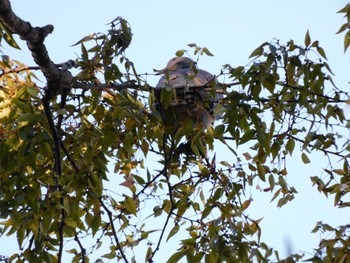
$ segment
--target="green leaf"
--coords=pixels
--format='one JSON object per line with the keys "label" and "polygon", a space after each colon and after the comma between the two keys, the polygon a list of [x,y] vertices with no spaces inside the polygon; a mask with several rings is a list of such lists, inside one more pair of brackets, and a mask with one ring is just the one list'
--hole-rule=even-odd
{"label": "green leaf", "polygon": [[266,171],[264,165],[263,165],[259,163],[257,165],[259,178],[263,181],[265,181],[265,177]]}
{"label": "green leaf", "polygon": [[348,4],[346,4],[343,8],[336,12],[339,13],[346,13],[350,12],[350,5]]}
{"label": "green leaf", "polygon": [[344,23],[346,24],[343,24],[337,32],[336,34],[338,34],[344,31],[349,28],[349,24],[348,23]]}
{"label": "green leaf", "polygon": [[188,208],[187,203],[185,203],[181,202],[178,206],[178,210],[176,214],[177,217],[176,218],[177,220],[185,213]]}
{"label": "green leaf", "polygon": [[345,53],[350,44],[350,31],[348,31],[344,36],[344,51]]}
{"label": "green leaf", "polygon": [[223,124],[219,124],[221,125],[217,125],[214,130],[214,135],[213,133],[214,137],[216,137],[222,139],[223,139],[223,135],[225,130],[225,125]]}
{"label": "green leaf", "polygon": [[321,47],[317,47],[317,52],[325,59],[327,59],[324,49]]}
{"label": "green leaf", "polygon": [[175,225],[170,231],[166,240],[167,241],[173,236],[177,233],[178,233],[179,229],[180,228],[178,223],[175,224]]}
{"label": "green leaf", "polygon": [[131,213],[135,215],[136,215],[137,211],[137,207],[136,200],[135,200],[132,198],[128,196],[127,195],[125,202],[125,208]]}
{"label": "green leaf", "polygon": [[183,251],[179,251],[181,252],[177,252],[172,255],[168,260],[167,263],[175,263],[177,262],[187,254]]}
{"label": "green leaf", "polygon": [[65,219],[63,220],[65,224],[71,227],[75,228],[77,227],[77,223],[76,222],[73,218],[69,217],[65,217],[67,218],[63,218]]}
{"label": "green leaf", "polygon": [[306,164],[310,163],[310,159],[308,157],[305,153],[302,153],[301,157],[304,164]]}
{"label": "green leaf", "polygon": [[282,189],[282,192],[285,193],[288,191],[288,187],[286,182],[283,176],[279,176],[278,181]]}
{"label": "green leaf", "polygon": [[74,249],[67,250],[65,251],[71,254],[73,254],[77,255],[78,253],[77,249],[73,248]]}
{"label": "green leaf", "polygon": [[304,41],[304,43],[306,47],[310,46],[311,42],[311,38],[309,32],[309,30],[307,30]]}
{"label": "green leaf", "polygon": [[287,143],[285,149],[286,147],[287,152],[292,156],[293,151],[295,146],[295,140],[291,138],[292,139],[289,139]]}
{"label": "green leaf", "polygon": [[256,132],[256,131],[252,129],[247,131],[246,131],[242,137],[241,138],[239,142],[239,144],[243,144],[251,140],[254,136]]}
{"label": "green leaf", "polygon": [[215,56],[208,50],[209,49],[205,47],[201,50],[207,55],[210,56]]}
{"label": "green leaf", "polygon": [[258,57],[262,55],[264,50],[262,47],[259,47],[257,48],[250,54],[249,58],[256,57]]}
{"label": "green leaf", "polygon": [[20,48],[17,43],[14,39],[12,35],[12,33],[11,33],[7,30],[6,29],[7,33],[6,32],[3,36],[6,42],[12,47],[16,49],[19,49],[20,51]]}
{"label": "green leaf", "polygon": [[91,40],[95,38],[95,35],[94,34],[90,34],[90,35],[84,37],[74,44],[71,46],[75,46],[84,42],[86,42]]}
{"label": "green leaf", "polygon": [[184,50],[180,50],[176,51],[175,55],[178,57],[182,57],[184,54],[185,53]]}
{"label": "green leaf", "polygon": [[203,220],[204,219],[209,215],[214,207],[211,205],[207,205],[204,210],[203,210],[201,219]]}
{"label": "green leaf", "polygon": [[109,252],[111,253],[107,253],[101,256],[104,258],[111,259],[115,259],[116,257],[116,252],[114,251]]}
{"label": "green leaf", "polygon": [[31,86],[29,87],[27,87],[26,92],[30,95],[35,98],[38,98],[38,91],[35,87]]}
{"label": "green leaf", "polygon": [[163,209],[159,206],[157,206],[153,208],[154,213],[154,217],[157,217],[161,215],[163,211]]}
{"label": "green leaf", "polygon": [[279,195],[281,193],[282,189],[278,189],[273,196],[271,200],[271,202],[275,200]]}

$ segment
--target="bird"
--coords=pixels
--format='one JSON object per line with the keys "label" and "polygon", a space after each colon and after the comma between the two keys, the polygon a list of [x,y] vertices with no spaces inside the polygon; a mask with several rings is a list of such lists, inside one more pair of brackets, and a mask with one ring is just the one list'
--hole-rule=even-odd
{"label": "bird", "polygon": [[[183,56],[171,58],[164,69],[159,72],[162,76],[155,88],[158,104],[158,108],[161,112],[165,125],[179,127],[189,119],[195,127],[199,127],[206,129],[213,124],[217,116],[214,112],[219,101],[222,97],[222,94],[216,92],[215,88],[213,89],[217,84],[217,80],[214,75],[197,67],[196,62],[188,57]],[[165,90],[167,95],[162,94]]]}

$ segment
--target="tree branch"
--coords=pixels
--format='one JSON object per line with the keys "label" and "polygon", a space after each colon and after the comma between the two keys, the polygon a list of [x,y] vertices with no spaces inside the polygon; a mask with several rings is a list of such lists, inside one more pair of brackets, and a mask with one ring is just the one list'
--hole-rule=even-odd
{"label": "tree branch", "polygon": [[31,52],[35,62],[39,66],[45,77],[48,85],[46,89],[47,97],[49,100],[59,93],[59,89],[70,88],[73,81],[73,78],[70,72],[66,70],[61,70],[51,61],[46,48],[43,43],[47,35],[53,32],[54,28],[52,25],[47,25],[43,27],[37,27],[33,28],[30,23],[23,20],[16,15],[12,10],[11,5],[9,0],[0,0],[0,21],[14,33],[19,35],[22,39],[26,41],[28,47]]}
{"label": "tree branch", "polygon": [[85,263],[86,261],[85,259],[86,255],[86,251],[81,242],[76,232],[74,238],[74,239],[78,244],[79,247],[81,251],[81,263]]}
{"label": "tree branch", "polygon": [[40,70],[40,67],[36,66],[31,67],[27,66],[22,66],[24,67],[16,67],[12,69],[6,69],[1,72],[3,73],[0,73],[0,77],[1,77],[8,74],[15,73],[19,73],[23,71],[34,70]]}
{"label": "tree branch", "polygon": [[114,226],[113,221],[113,215],[112,213],[107,207],[104,203],[102,199],[100,197],[100,203],[102,207],[103,207],[106,212],[108,216],[109,220],[112,230],[113,236],[116,242],[117,246],[118,249],[124,261],[124,262],[128,263],[129,262],[126,257],[126,256],[123,251],[123,249],[119,241],[117,234],[117,232]]}
{"label": "tree branch", "polygon": [[[125,89],[142,90],[146,90],[144,87],[146,86],[141,86],[135,83],[130,82],[130,83],[117,84],[111,83],[106,84],[98,83],[99,84],[91,83],[84,83],[79,81],[75,81],[72,85],[73,87],[77,89],[90,90],[106,90],[108,89],[120,91]],[[148,88],[152,88],[153,87],[148,86]]]}

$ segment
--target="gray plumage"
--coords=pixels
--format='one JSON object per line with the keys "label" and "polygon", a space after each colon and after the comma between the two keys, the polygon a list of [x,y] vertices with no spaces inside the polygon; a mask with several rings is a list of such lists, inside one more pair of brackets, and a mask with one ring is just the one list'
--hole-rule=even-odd
{"label": "gray plumage", "polygon": [[212,125],[215,119],[214,110],[217,103],[222,97],[222,94],[215,93],[211,92],[211,87],[217,83],[216,77],[208,72],[197,68],[196,63],[188,57],[175,57],[170,60],[165,68],[161,71],[164,75],[161,78],[156,86],[156,91],[158,92],[165,88],[169,90],[171,88],[175,88],[175,97],[165,109],[163,107],[165,122],[171,125],[175,125],[181,123],[187,118],[191,118],[195,124],[201,124],[203,128],[207,128]]}

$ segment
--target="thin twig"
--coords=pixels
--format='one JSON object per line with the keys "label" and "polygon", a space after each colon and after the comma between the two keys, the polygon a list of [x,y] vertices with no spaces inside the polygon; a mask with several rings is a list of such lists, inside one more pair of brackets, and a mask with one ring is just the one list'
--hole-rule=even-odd
{"label": "thin twig", "polygon": [[[63,228],[65,224],[64,222],[65,214],[65,213],[64,209],[61,209],[61,221],[59,225],[58,234],[59,244],[58,257],[57,262],[62,262],[63,248],[64,241],[63,234]],[[60,201],[63,206],[63,198],[61,198]]]}
{"label": "thin twig", "polygon": [[134,197],[134,199],[138,198],[139,196],[140,195],[145,192],[145,190],[157,180],[163,173],[163,171],[162,171],[149,181],[148,181],[145,185]]}
{"label": "thin twig", "polygon": [[153,262],[153,257],[154,257],[156,252],[159,250],[160,246],[161,243],[166,229],[170,219],[173,213],[174,207],[172,207],[169,212],[167,216],[166,220],[164,224],[159,238],[158,241],[157,245],[155,249],[152,253],[151,257],[148,260],[149,263]]}
{"label": "thin twig", "polygon": [[107,207],[104,203],[102,199],[100,197],[100,203],[103,208],[104,208],[107,213],[112,230],[113,236],[116,242],[117,246],[118,249],[122,257],[126,263],[128,263],[129,262],[126,257],[125,253],[124,253],[121,245],[118,238],[116,229],[115,228],[113,222],[114,221],[112,215],[112,213]]}
{"label": "thin twig", "polygon": [[81,242],[76,232],[75,235],[74,239],[78,244],[78,245],[80,248],[81,252],[81,256],[82,260],[81,262],[83,263],[87,262],[85,260],[86,255],[86,251]]}
{"label": "thin twig", "polygon": [[1,77],[8,74],[15,73],[19,73],[23,71],[36,70],[40,70],[40,67],[36,66],[28,67],[30,66],[24,66],[22,67],[18,67],[11,69],[6,69],[1,72],[3,73],[0,73],[0,77]]}
{"label": "thin twig", "polygon": [[[342,155],[341,152],[338,152],[330,151],[326,149],[318,149],[321,151],[325,153],[325,154],[329,154],[337,156],[343,158],[347,156]],[[282,135],[286,135],[289,138],[291,138],[295,140],[304,144],[305,144],[306,141],[298,138],[298,137],[292,135],[288,133],[284,134],[282,134]],[[308,143],[307,146],[311,148],[315,146],[310,143]],[[276,137],[281,135],[276,135],[275,135]]]}
{"label": "thin twig", "polygon": [[140,90],[148,91],[147,90],[147,88],[145,88],[146,84],[145,86],[141,86],[135,83],[126,83],[120,84],[110,83],[106,84],[98,83],[84,83],[79,81],[75,81],[72,85],[72,87],[76,89],[91,90],[106,90],[110,89],[111,90],[115,90],[119,91],[127,89]]}
{"label": "thin twig", "polygon": [[71,156],[71,155],[63,143],[62,139],[61,141],[60,139],[60,145],[68,160],[71,164],[73,167],[75,172],[78,172],[79,170],[79,169],[75,162]]}

